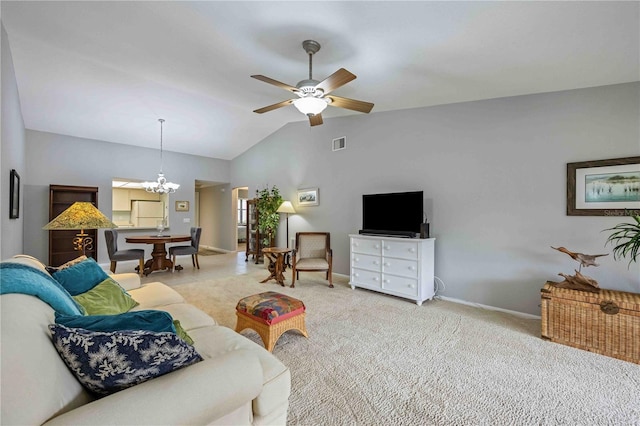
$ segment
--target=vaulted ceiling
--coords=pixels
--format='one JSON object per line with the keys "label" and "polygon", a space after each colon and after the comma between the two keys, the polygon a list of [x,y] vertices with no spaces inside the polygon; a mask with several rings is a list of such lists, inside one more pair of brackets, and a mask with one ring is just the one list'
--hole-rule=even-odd
{"label": "vaulted ceiling", "polygon": [[[164,118],[164,150],[225,159],[234,158],[288,122],[308,120],[292,106],[259,115],[252,110],[290,98],[290,93],[249,77],[259,73],[293,86],[308,76],[308,58],[300,44],[306,39],[317,40],[323,47],[314,57],[314,79],[321,80],[343,66],[359,77],[333,94],[376,103],[369,119],[375,120],[375,112],[620,83],[640,80],[640,2],[482,2],[399,2],[395,1],[305,2],[131,1],[125,2],[1,1],[1,18],[9,37],[25,125],[29,129],[159,149],[159,118]],[[331,107],[324,111],[325,124],[330,118],[360,113]]]}

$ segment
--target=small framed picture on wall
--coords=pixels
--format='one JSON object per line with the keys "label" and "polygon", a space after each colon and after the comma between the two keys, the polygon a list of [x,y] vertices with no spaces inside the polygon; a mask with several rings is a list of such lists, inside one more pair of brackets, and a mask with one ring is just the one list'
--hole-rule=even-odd
{"label": "small framed picture on wall", "polygon": [[189,201],[176,201],[175,204],[175,210],[177,211],[181,211],[188,212],[189,210]]}
{"label": "small framed picture on wall", "polygon": [[308,188],[306,189],[299,189],[297,192],[297,201],[299,206],[315,206],[319,205],[319,192],[318,188]]}

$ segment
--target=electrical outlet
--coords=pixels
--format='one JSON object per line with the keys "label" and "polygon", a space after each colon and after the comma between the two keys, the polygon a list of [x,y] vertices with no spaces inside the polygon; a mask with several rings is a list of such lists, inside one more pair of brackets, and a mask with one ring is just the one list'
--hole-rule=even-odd
{"label": "electrical outlet", "polygon": [[183,218],[183,223],[190,223],[190,218]]}

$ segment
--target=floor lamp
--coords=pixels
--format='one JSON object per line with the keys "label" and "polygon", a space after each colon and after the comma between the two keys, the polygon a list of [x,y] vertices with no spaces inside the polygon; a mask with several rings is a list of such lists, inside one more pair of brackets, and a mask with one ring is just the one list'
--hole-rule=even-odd
{"label": "floor lamp", "polygon": [[114,228],[118,227],[103,214],[90,202],[76,202],[42,228],[45,230],[81,230],[73,240],[74,250],[81,251],[84,256],[87,250],[92,250],[94,241],[92,237],[85,233],[84,230],[104,228]]}
{"label": "floor lamp", "polygon": [[283,201],[279,208],[277,210],[278,213],[286,213],[286,238],[287,248],[289,248],[289,233],[288,220],[289,214],[293,214],[296,213],[291,202],[289,201]]}

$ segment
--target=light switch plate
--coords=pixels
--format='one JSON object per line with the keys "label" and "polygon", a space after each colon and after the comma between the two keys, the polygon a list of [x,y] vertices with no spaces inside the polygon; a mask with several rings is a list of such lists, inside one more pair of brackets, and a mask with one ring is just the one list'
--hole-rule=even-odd
{"label": "light switch plate", "polygon": [[183,218],[183,223],[190,223],[190,218]]}

